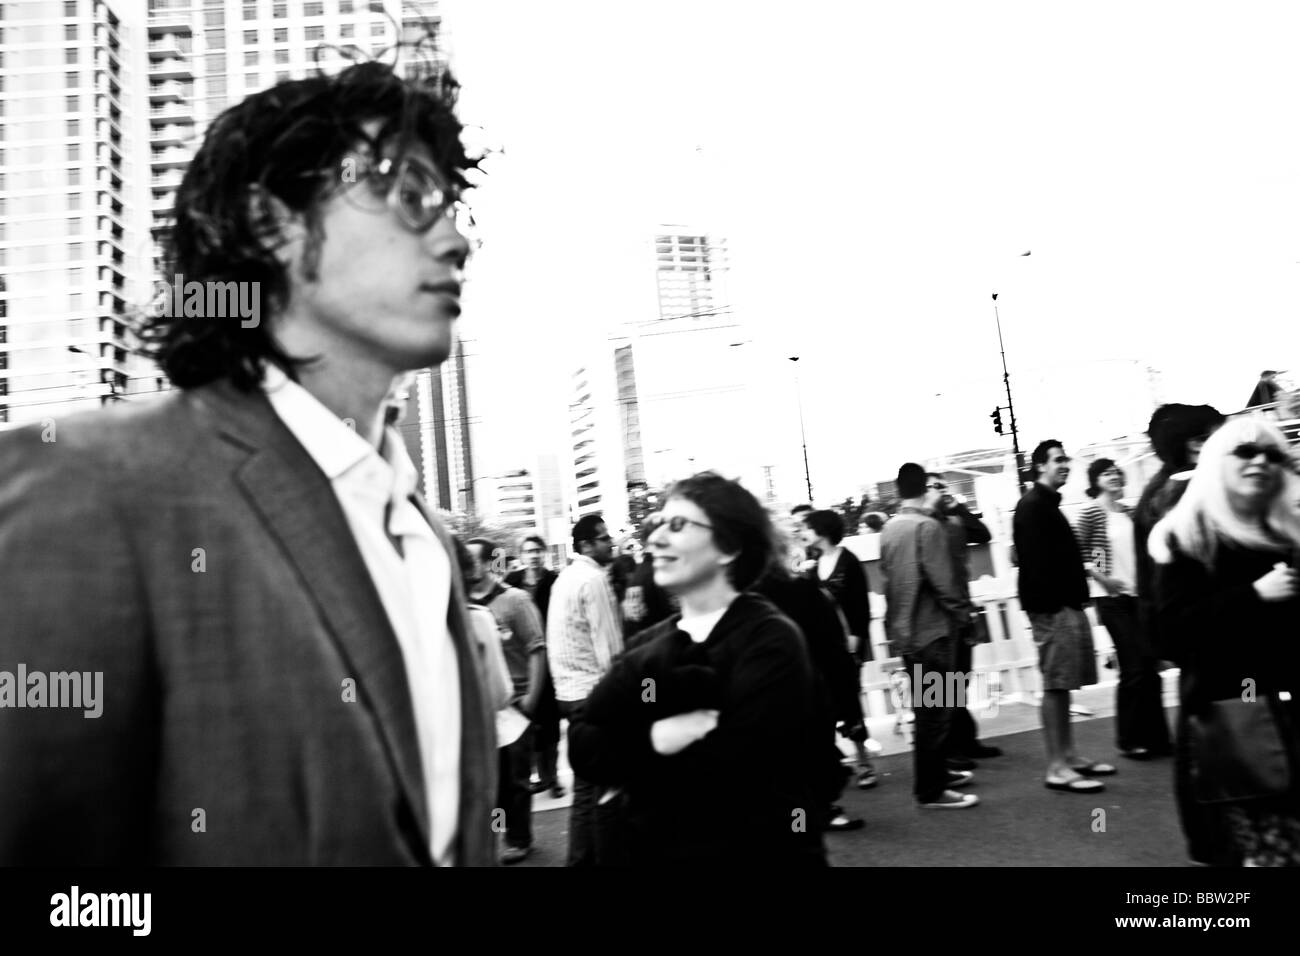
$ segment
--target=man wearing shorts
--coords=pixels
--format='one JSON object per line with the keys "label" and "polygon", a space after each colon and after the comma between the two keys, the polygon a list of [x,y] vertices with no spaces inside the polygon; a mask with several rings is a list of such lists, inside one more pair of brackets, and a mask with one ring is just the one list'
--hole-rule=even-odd
{"label": "man wearing shorts", "polygon": [[1081,759],[1074,750],[1070,720],[1070,691],[1097,682],[1096,662],[1090,624],[1083,610],[1089,597],[1082,557],[1072,530],[1060,507],[1060,489],[1068,479],[1070,461],[1058,440],[1048,438],[1035,448],[1030,458],[1038,480],[1017,504],[1013,525],[1013,538],[1019,566],[1019,600],[1029,619],[1038,653],[1043,685],[1042,718],[1048,761],[1045,784],[1049,789],[1092,794],[1105,788],[1095,777],[1115,774],[1114,766]]}

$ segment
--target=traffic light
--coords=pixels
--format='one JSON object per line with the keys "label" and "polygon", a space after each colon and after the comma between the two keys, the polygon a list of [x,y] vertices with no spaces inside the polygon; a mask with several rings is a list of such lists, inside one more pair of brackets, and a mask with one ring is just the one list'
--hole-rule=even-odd
{"label": "traffic light", "polygon": [[992,418],[995,431],[999,435],[1004,435],[1004,430],[1001,415],[1001,408],[997,407],[991,414],[990,417]]}

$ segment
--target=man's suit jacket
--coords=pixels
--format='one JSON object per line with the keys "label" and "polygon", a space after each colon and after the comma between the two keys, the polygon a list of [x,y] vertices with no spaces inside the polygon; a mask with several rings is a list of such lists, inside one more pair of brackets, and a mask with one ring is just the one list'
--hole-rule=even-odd
{"label": "man's suit jacket", "polygon": [[[262,396],[220,382],[157,399],[0,433],[0,670],[103,672],[103,714],[95,719],[73,709],[0,709],[0,864],[387,865],[430,864],[429,823],[412,706],[400,646],[330,483]],[[465,593],[454,559],[447,625],[457,650],[462,701],[461,788],[457,856],[460,865],[494,865],[495,839],[489,815],[495,803],[497,754],[492,720],[481,682],[482,663],[465,620]],[[426,511],[439,539],[453,555],[446,529]]]}

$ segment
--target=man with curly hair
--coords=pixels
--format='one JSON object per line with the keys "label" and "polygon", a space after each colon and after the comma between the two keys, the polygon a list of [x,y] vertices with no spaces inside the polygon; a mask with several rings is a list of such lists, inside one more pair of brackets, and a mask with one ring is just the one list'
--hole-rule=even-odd
{"label": "man with curly hair", "polygon": [[447,72],[409,80],[381,63],[362,63],[337,74],[282,83],[233,106],[212,124],[177,193],[165,275],[187,283],[231,283],[260,295],[260,323],[164,308],[149,316],[142,337],[176,388],[163,397],[11,431],[0,438],[0,648],[28,672],[103,674],[98,718],[32,703],[0,712],[0,864],[489,865],[495,863],[496,740],[465,615],[466,598],[447,532],[416,495],[417,474],[396,431],[385,427],[385,406],[395,378],[448,357],[468,252],[459,198],[477,161],[466,155],[454,109],[457,85]]}

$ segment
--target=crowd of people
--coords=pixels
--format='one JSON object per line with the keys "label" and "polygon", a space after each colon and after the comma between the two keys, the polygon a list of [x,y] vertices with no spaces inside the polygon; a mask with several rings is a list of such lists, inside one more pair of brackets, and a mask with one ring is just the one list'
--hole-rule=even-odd
{"label": "crowd of people", "polygon": [[[565,793],[556,765],[563,725],[573,773],[569,865],[826,864],[826,836],[863,826],[836,802],[850,782],[863,790],[879,785],[858,680],[874,655],[867,581],[837,515],[805,506],[777,520],[738,482],[707,472],[681,479],[643,525],[644,557],[620,560],[600,515],[584,515],[572,526],[573,561],[553,571],[539,536],[520,542],[521,567],[502,575],[503,541],[456,539],[417,493],[418,474],[395,427],[394,382],[448,358],[468,248],[461,196],[478,161],[463,148],[454,81],[442,66],[421,78],[370,62],[253,94],[213,121],[179,188],[166,253],[170,273],[195,282],[254,282],[266,295],[265,321],[250,327],[215,316],[152,314],[141,334],[176,389],[155,399],[13,429],[0,437],[0,659],[0,753],[0,863],[26,865],[491,865],[523,861],[533,849],[531,795]],[[1070,692],[1097,680],[1086,605],[1094,599],[1119,655],[1117,750],[1132,760],[1175,755],[1177,799],[1194,860],[1267,866],[1300,862],[1295,786],[1276,747],[1292,747],[1297,667],[1297,476],[1282,432],[1263,419],[1227,421],[1210,407],[1163,406],[1149,434],[1164,466],[1128,515],[1119,466],[1103,459],[1088,469],[1094,502],[1072,529],[1059,508],[1071,462],[1059,440],[1042,441],[1031,455],[1036,477],[1014,514],[1019,596],[1040,654],[1047,788],[1095,794],[1117,767],[1078,754],[1070,734]],[[942,476],[909,462],[898,470],[899,511],[880,527],[887,649],[905,662],[915,720],[913,795],[919,810],[974,809],[977,761],[999,757],[958,701],[925,690],[969,671],[973,645],[989,637],[970,595],[966,554],[991,531],[949,493]],[[1178,730],[1171,741],[1160,699],[1160,661],[1181,667]]]}
{"label": "crowd of people", "polygon": [[[567,709],[576,800],[570,822],[569,865],[623,865],[764,860],[825,863],[818,836],[862,827],[835,802],[849,780],[837,733],[858,745],[858,787],[876,785],[857,677],[871,655],[869,586],[860,561],[842,545],[843,519],[834,512],[796,506],[785,529],[738,483],[704,472],[676,484],[646,524],[644,595],[659,610],[630,629],[617,627],[616,575],[598,573],[614,561],[612,543],[598,515],[585,518],[574,528],[575,566],[560,573],[589,590],[547,629],[551,659],[585,674]],[[1073,463],[1058,440],[1043,440],[1030,455],[1036,479],[1017,503],[1012,529],[1019,601],[1039,654],[1046,788],[1064,793],[1097,794],[1120,769],[1075,750],[1070,692],[1099,682],[1089,603],[1112,639],[1117,669],[1116,753],[1135,762],[1175,757],[1171,785],[1194,862],[1222,865],[1300,864],[1296,795],[1287,778],[1270,791],[1222,753],[1235,712],[1224,703],[1240,699],[1286,746],[1294,718],[1290,694],[1299,663],[1293,637],[1300,620],[1295,563],[1300,552],[1300,484],[1285,438],[1273,423],[1256,417],[1228,421],[1212,407],[1175,405],[1158,408],[1148,431],[1162,466],[1130,510],[1122,467],[1099,457],[1086,468],[1089,504],[1068,521],[1060,502]],[[950,494],[943,476],[907,462],[897,472],[898,508],[881,528],[880,563],[888,653],[902,660],[914,716],[913,791],[918,809],[972,809],[977,761],[1002,755],[982,741],[964,700],[929,696],[926,689],[971,680],[972,647],[990,636],[969,591],[968,548],[991,541],[987,525]],[[1165,714],[1161,673],[1167,661],[1181,667],[1178,731],[1172,736]],[[734,803],[734,781],[755,765],[765,769],[742,808]],[[1236,741],[1242,760],[1251,760],[1249,743]]]}

